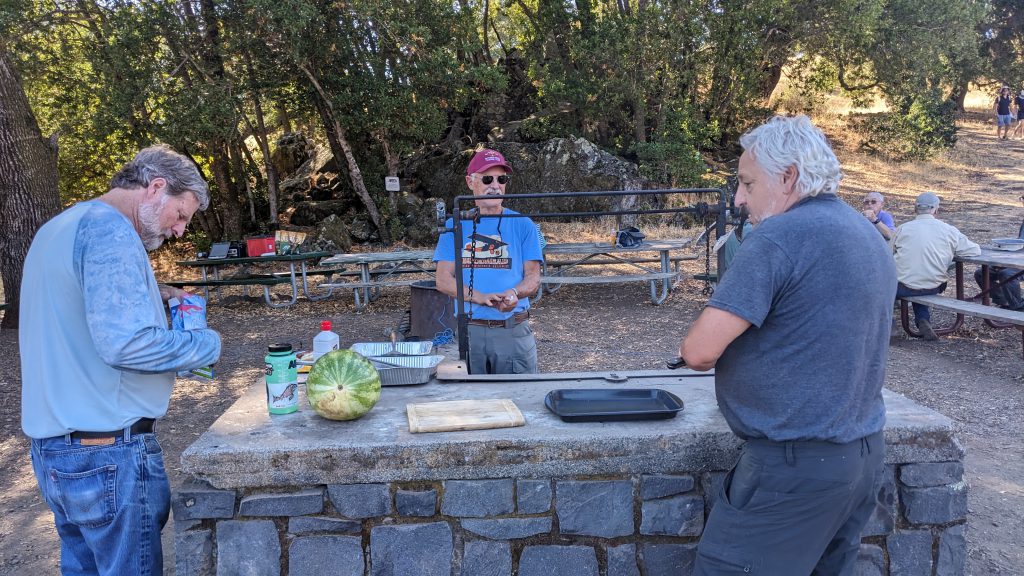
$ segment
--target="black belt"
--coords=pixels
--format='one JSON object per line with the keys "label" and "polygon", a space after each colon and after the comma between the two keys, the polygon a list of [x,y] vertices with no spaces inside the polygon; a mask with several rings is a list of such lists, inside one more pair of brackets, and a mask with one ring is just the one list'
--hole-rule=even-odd
{"label": "black belt", "polygon": [[516,314],[506,319],[500,320],[468,319],[468,324],[485,326],[490,327],[494,327],[511,328],[526,320],[530,317],[529,310]]}
{"label": "black belt", "polygon": [[[77,431],[69,433],[72,439],[93,439],[116,438],[124,435],[125,429],[111,431]],[[141,418],[130,426],[127,427],[131,435],[152,433],[154,428],[155,419],[149,418]]]}

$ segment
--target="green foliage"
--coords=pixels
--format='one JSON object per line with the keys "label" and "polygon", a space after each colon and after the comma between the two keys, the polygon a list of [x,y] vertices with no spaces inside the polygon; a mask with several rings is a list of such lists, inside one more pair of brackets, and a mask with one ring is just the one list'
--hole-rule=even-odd
{"label": "green foliage", "polygon": [[836,79],[837,73],[836,67],[829,59],[804,55],[791,69],[790,83],[775,102],[777,107],[790,112],[795,112],[813,115],[823,111],[824,104],[829,94],[835,91],[838,87]]}
{"label": "green foliage", "polygon": [[541,142],[553,138],[565,137],[565,135],[574,133],[573,127],[570,123],[571,119],[564,115],[545,115],[547,116],[533,117],[529,118],[523,121],[518,130],[518,134],[520,139],[525,142]]}
{"label": "green foliage", "polygon": [[859,128],[865,135],[864,147],[887,158],[899,161],[926,159],[956,144],[955,103],[940,97],[936,92],[912,98],[904,98],[893,112],[871,115],[858,124]]}
{"label": "green foliage", "polygon": [[[785,66],[793,88],[782,98],[785,109],[815,112],[837,87],[856,99],[881,93],[897,113],[865,123],[873,147],[897,157],[920,157],[950,144],[956,135],[941,96],[994,68],[1011,80],[1021,78],[1020,50],[1024,29],[1016,15],[1018,0],[679,0],[675,2],[514,0],[391,0],[210,0],[206,2],[9,0],[0,4],[0,30],[17,64],[44,134],[60,132],[60,187],[65,203],[101,194],[112,171],[140,146],[162,140],[191,155],[211,178],[217,204],[244,190],[245,179],[258,183],[253,195],[262,212],[270,209],[260,151],[250,134],[274,141],[273,111],[284,107],[292,118],[314,119],[310,131],[321,134],[319,90],[326,94],[373,196],[385,199],[377,184],[396,160],[443,141],[468,145],[483,139],[498,122],[524,119],[517,132],[526,141],[580,135],[605,149],[637,160],[646,176],[679,186],[700,183],[704,170],[702,156],[734,149],[737,136],[771,114],[767,101]],[[501,117],[506,109],[515,109],[520,117]],[[248,141],[247,156],[234,144]]]}
{"label": "green foliage", "polygon": [[192,229],[188,229],[182,239],[187,243],[192,245],[197,252],[208,252],[212,244],[211,239],[202,231]]}
{"label": "green foliage", "polygon": [[665,182],[674,187],[702,187],[707,168],[700,151],[707,148],[711,142],[719,136],[716,123],[706,124],[696,120],[691,109],[676,109],[671,111],[663,129],[652,136],[652,141],[634,144],[634,151],[640,165],[641,173],[647,178],[660,182]]}

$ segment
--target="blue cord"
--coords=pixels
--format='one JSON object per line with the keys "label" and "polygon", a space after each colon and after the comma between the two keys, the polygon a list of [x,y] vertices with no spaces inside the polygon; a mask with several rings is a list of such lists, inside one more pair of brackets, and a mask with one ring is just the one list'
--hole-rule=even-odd
{"label": "blue cord", "polygon": [[441,346],[449,343],[454,341],[454,334],[453,330],[449,329],[445,329],[444,331],[436,333],[433,339],[434,346]]}
{"label": "blue cord", "polygon": [[[454,333],[452,329],[446,328],[445,330],[435,333],[433,340],[434,346],[439,346],[447,344],[454,341]],[[440,325],[444,326],[444,321],[445,311],[447,308],[447,303],[442,308],[439,315],[436,320]]]}

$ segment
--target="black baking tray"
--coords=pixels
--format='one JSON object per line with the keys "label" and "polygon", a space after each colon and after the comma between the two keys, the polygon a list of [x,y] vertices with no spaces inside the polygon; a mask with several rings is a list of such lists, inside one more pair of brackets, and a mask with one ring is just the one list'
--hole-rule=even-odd
{"label": "black baking tray", "polygon": [[545,398],[545,406],[553,413],[566,422],[652,420],[673,418],[684,406],[682,400],[673,394],[661,389],[557,389],[549,392]]}

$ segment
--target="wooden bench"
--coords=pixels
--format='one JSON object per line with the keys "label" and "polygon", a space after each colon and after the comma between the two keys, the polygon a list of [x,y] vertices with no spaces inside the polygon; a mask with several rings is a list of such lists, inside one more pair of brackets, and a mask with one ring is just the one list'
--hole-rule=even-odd
{"label": "wooden bench", "polygon": [[1024,327],[1024,312],[988,306],[971,301],[959,300],[955,298],[937,295],[929,295],[927,296],[911,296],[900,298],[907,301],[941,309],[949,310],[958,313],[1008,323]]}
{"label": "wooden bench", "polygon": [[[605,275],[583,276],[563,276],[553,275],[541,276],[540,280],[542,284],[548,285],[559,286],[565,284],[590,284],[613,283],[644,281],[654,281],[673,278],[678,276],[676,272],[651,272],[651,273],[628,275]],[[552,292],[555,290],[548,290]]]}
{"label": "wooden bench", "polygon": [[[205,280],[199,279],[166,281],[161,283],[171,286],[181,288],[186,286],[199,287],[244,286],[262,285],[269,286],[291,282],[291,275],[287,271],[268,274],[248,274],[233,278],[211,279]],[[333,275],[353,274],[345,271],[344,267],[338,269],[308,270],[305,276],[325,276],[329,277]]]}
{"label": "wooden bench", "polygon": [[958,314],[958,319],[952,328],[936,329],[936,334],[949,334],[962,324],[962,317],[967,315],[981,318],[991,321],[1005,323],[1016,327],[1022,331],[1022,355],[1024,355],[1024,311],[1015,311],[939,295],[928,295],[926,296],[912,296],[902,297],[901,314],[904,330],[913,336],[919,335],[909,329],[908,313],[906,307],[906,303],[916,303],[939,309],[949,310]]}
{"label": "wooden bench", "polygon": [[541,289],[534,298],[534,301],[540,301],[543,292],[554,293],[563,285],[570,284],[582,285],[589,284],[600,284],[634,282],[646,281],[650,282],[651,298],[653,304],[660,305],[668,296],[668,287],[664,286],[659,296],[657,286],[659,282],[666,282],[678,278],[678,272],[648,272],[641,274],[628,274],[581,276],[544,275],[540,276]]}
{"label": "wooden bench", "polygon": [[[641,264],[660,263],[660,259],[655,257],[614,259],[610,258],[593,258],[580,262],[550,259],[545,256],[545,266],[558,268],[567,266],[592,265]],[[670,260],[674,265],[678,272],[681,262],[695,260],[700,257],[696,254],[688,254],[677,256],[671,256]]]}
{"label": "wooden bench", "polygon": [[425,281],[425,278],[417,278],[413,279],[389,280],[372,280],[369,282],[356,281],[346,282],[331,282],[321,284],[321,287],[332,289],[352,289],[357,310],[361,310],[367,303],[363,301],[362,293],[368,289],[372,292],[371,300],[376,300],[380,288],[389,287],[401,287],[410,286],[417,282]]}
{"label": "wooden bench", "polygon": [[[282,284],[292,284],[292,276],[290,272],[279,272],[267,274],[248,274],[233,278],[211,279],[177,280],[161,282],[166,285],[184,289],[187,286],[199,288],[214,288],[230,286],[262,286],[264,290],[264,297],[267,304],[272,307],[279,308],[294,304],[297,300],[297,286],[293,286],[293,292],[291,300],[283,303],[274,303],[271,297],[270,286]],[[332,268],[334,269],[306,270],[306,277],[324,276],[328,280],[334,275],[344,273],[345,268]],[[323,299],[330,295],[330,291],[326,294],[316,299]],[[325,283],[320,286],[331,288]]]}

